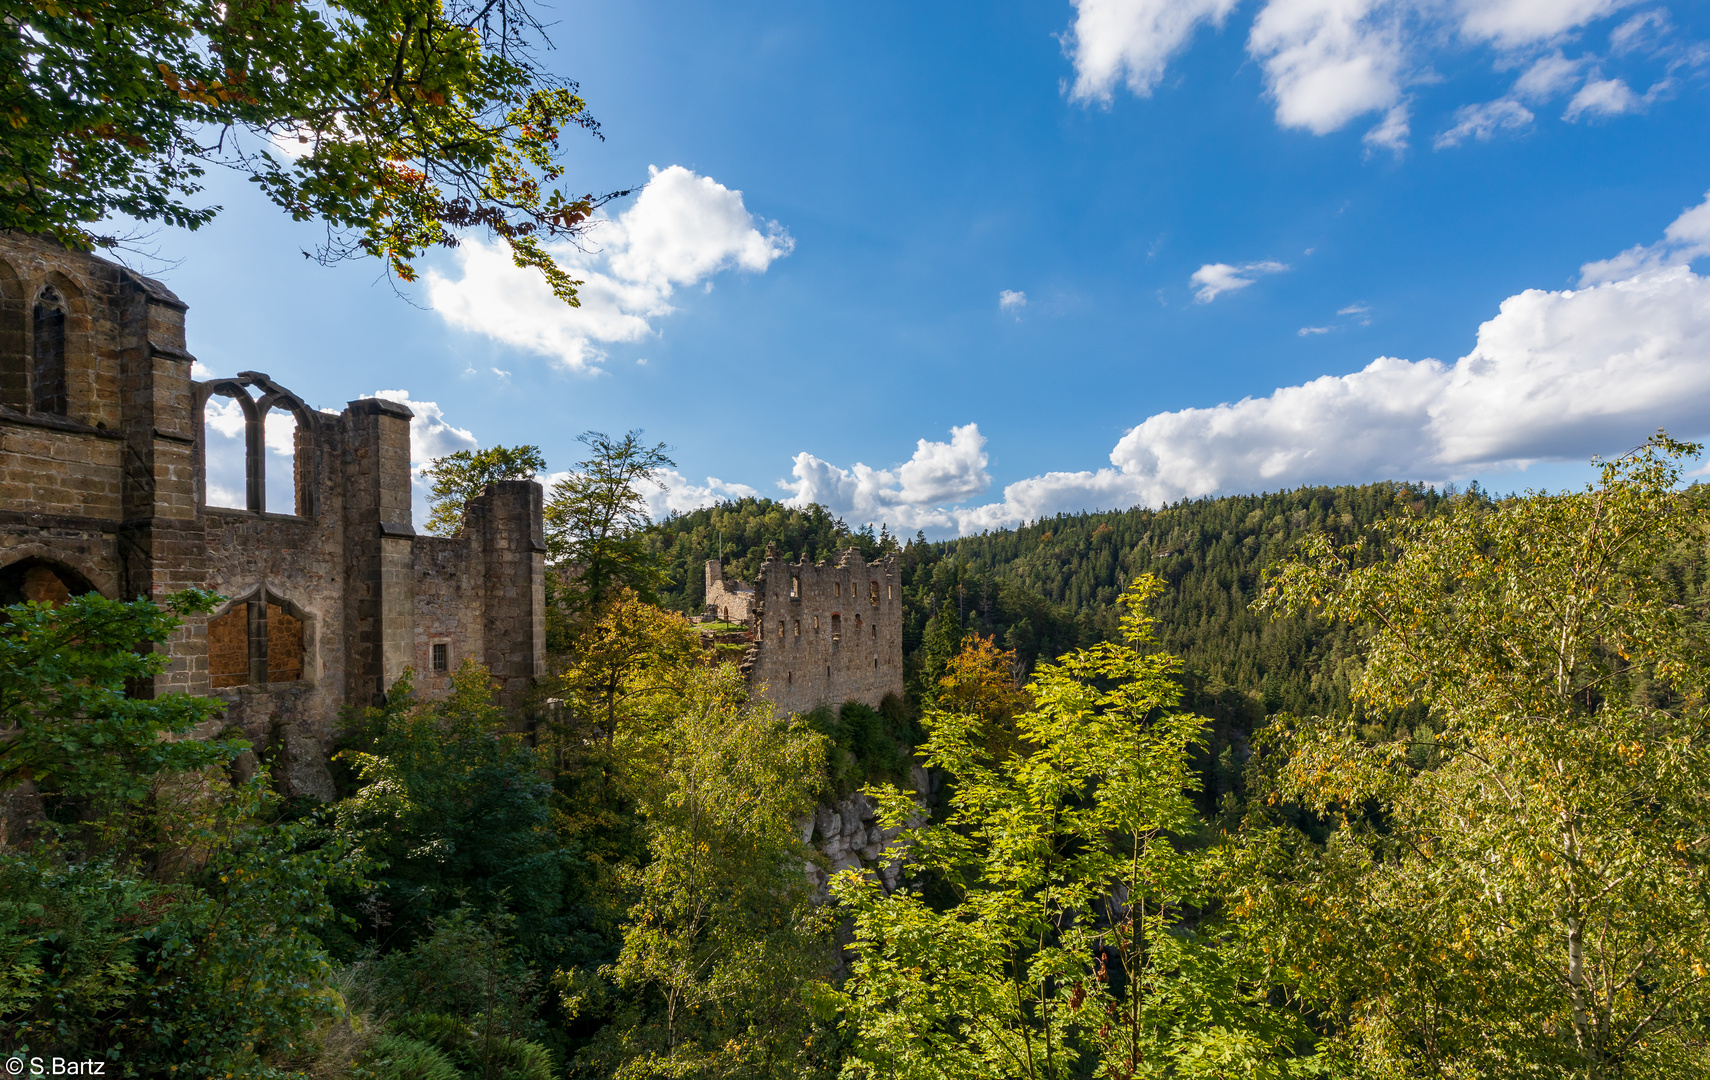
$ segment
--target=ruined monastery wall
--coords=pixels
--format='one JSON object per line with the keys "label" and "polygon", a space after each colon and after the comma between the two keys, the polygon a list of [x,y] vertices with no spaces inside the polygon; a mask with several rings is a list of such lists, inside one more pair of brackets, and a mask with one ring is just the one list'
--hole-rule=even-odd
{"label": "ruined monastery wall", "polygon": [[[235,727],[281,762],[274,778],[287,793],[332,797],[324,753],[336,737],[341,708],[373,704],[411,666],[423,698],[446,693],[449,672],[468,657],[487,664],[501,684],[501,704],[516,708],[544,666],[544,599],[541,488],[531,481],[496,484],[472,502],[456,538],[417,537],[411,515],[410,409],[392,401],[361,398],[337,414],[315,410],[264,374],[247,371],[198,383],[183,338],[186,305],[161,285],[92,255],[68,251],[40,238],[0,233],[0,603],[57,599],[92,590],[113,598],[154,597],[196,586],[228,598],[211,616],[192,617],[165,647],[172,661],[151,689],[218,696],[227,703],[221,726]],[[236,399],[247,419],[246,509],[206,506],[204,406],[214,396]],[[297,424],[293,505],[268,506],[263,459],[267,419],[290,413]]]}

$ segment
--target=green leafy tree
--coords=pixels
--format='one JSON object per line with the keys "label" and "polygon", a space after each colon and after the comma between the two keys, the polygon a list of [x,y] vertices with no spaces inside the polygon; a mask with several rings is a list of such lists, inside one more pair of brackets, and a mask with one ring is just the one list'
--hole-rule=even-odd
{"label": "green leafy tree", "polygon": [[620,728],[627,728],[636,717],[656,717],[661,710],[676,707],[679,695],[706,659],[698,635],[683,616],[643,603],[633,592],[626,589],[616,595],[597,620],[586,627],[576,640],[576,650],[559,679],[560,697],[580,736],[602,736],[609,750]]}
{"label": "green leafy tree", "polygon": [[428,933],[432,921],[466,905],[481,913],[512,910],[518,914],[517,932],[524,946],[550,955],[562,903],[566,854],[556,843],[550,827],[552,798],[541,753],[511,728],[511,718],[493,702],[492,678],[483,666],[467,660],[452,676],[450,693],[443,701],[415,702],[408,675],[392,688],[384,706],[368,709],[356,720],[349,747],[338,756],[355,770],[357,790],[335,807],[338,834],[375,863],[370,891],[347,899],[351,915],[366,921],[369,938],[400,947]]}
{"label": "green leafy tree", "polygon": [[422,475],[433,483],[429,495],[430,517],[425,527],[430,532],[447,537],[460,531],[464,511],[469,502],[481,494],[489,484],[501,481],[531,480],[547,466],[537,446],[525,445],[517,447],[496,446],[485,450],[473,451],[466,450],[433,459]]}
{"label": "green leafy tree", "polygon": [[[1178,710],[1177,659],[1154,650],[1145,603],[1162,586],[1143,577],[1125,595],[1124,641],[1082,649],[1038,670],[1029,687],[1033,707],[1011,718],[1018,749],[994,761],[992,730],[1005,709],[976,713],[927,712],[926,762],[951,774],[948,813],[912,833],[905,851],[910,874],[931,873],[950,895],[939,904],[906,887],[886,896],[879,884],[850,872],[834,878],[834,893],[853,911],[856,960],[847,991],[849,1022],[856,1033],[855,1075],[881,1077],[1284,1076],[1302,1028],[1287,1013],[1267,1007],[1255,974],[1244,970],[1238,950],[1217,947],[1213,924],[1185,919],[1209,902],[1214,870],[1209,854],[1173,842],[1196,831],[1189,753],[1200,743],[1201,718]],[[875,790],[886,826],[899,827],[920,813],[912,795],[887,786]]]}
{"label": "green leafy tree", "polygon": [[209,611],[217,597],[189,592],[168,598],[166,607],[83,595],[61,605],[25,604],[7,608],[0,634],[0,791],[20,814],[0,850],[0,1053],[79,1058],[99,1050],[128,1075],[273,1076],[272,1059],[295,1054],[314,1025],[340,1012],[319,935],[336,921],[326,889],[359,880],[362,865],[337,844],[327,844],[310,822],[274,823],[278,800],[265,790],[265,777],[233,786],[221,770],[249,744],[236,738],[201,740],[189,736],[221,703],[179,694],[129,697],[127,681],[152,679],[169,660],[149,647],[171,637],[182,613]]}
{"label": "green leafy tree", "polygon": [[592,430],[578,437],[591,454],[552,487],[545,509],[546,540],[550,562],[573,581],[565,600],[585,611],[598,612],[619,589],[628,588],[650,604],[665,581],[659,559],[643,538],[651,522],[643,489],[650,487],[667,490],[659,476],[675,465],[662,443],[649,446],[642,441],[642,432],[634,429],[618,439]]}
{"label": "green leafy tree", "polygon": [[596,982],[581,972],[561,977],[571,1010],[594,1007],[603,995],[611,1019],[580,1060],[581,1067],[597,1075],[628,1078],[693,1076],[790,1077],[812,1075],[824,1065],[829,1032],[814,1033],[813,1001],[825,995],[831,960],[828,913],[814,905],[802,868],[811,854],[795,820],[812,809],[824,765],[823,740],[800,718],[778,718],[765,703],[747,703],[745,682],[733,665],[706,667],[679,698],[669,724],[632,734],[635,790],[646,826],[649,861],[625,875],[636,898],[625,922],[622,952]]}
{"label": "green leafy tree", "polygon": [[434,921],[432,932],[409,948],[369,954],[350,966],[351,1007],[384,1014],[394,1043],[376,1046],[367,1064],[381,1076],[418,1076],[433,1066],[412,1073],[404,1063],[410,1059],[441,1060],[449,1077],[492,1077],[507,1080],[549,1080],[556,1075],[549,1051],[530,1038],[542,1030],[537,1006],[544,990],[542,977],[518,955],[509,937],[515,917],[494,912],[478,918],[471,908],[461,907]]}
{"label": "green leafy tree", "polygon": [[[1278,724],[1267,800],[1310,810],[1333,831],[1321,845],[1283,819],[1252,824],[1253,862],[1241,905],[1277,970],[1334,1029],[1358,1076],[1470,1076],[1681,1077],[1710,1071],[1705,1020],[1710,1014],[1710,767],[1710,639],[1702,611],[1683,601],[1682,554],[1701,559],[1707,524],[1701,490],[1679,488],[1683,460],[1699,448],[1659,436],[1634,453],[1603,465],[1599,482],[1578,493],[1536,494],[1492,504],[1464,497],[1446,514],[1409,521],[1389,532],[1391,559],[1369,566],[1322,538],[1274,578],[1265,605],[1275,611],[1315,610],[1371,635],[1355,698],[1367,711]],[[1417,701],[1429,707],[1430,724],[1386,729],[1369,719]]]}
{"label": "green leafy tree", "polygon": [[558,296],[574,306],[576,282],[553,262],[542,241],[576,238],[605,197],[567,195],[559,189],[558,140],[567,127],[598,131],[575,87],[549,78],[530,58],[541,29],[521,0],[331,0],[320,4],[201,0],[49,0],[7,7],[0,103],[8,127],[0,162],[0,228],[46,234],[74,248],[118,242],[107,230],[114,216],[197,229],[220,209],[196,203],[208,166],[234,168],[297,220],[319,219],[329,228],[323,261],[358,254],[383,258],[399,279],[415,280],[415,262],[428,248],[453,246],[471,229],[487,230],[507,243],[517,266],[539,268]]}
{"label": "green leafy tree", "polygon": [[153,679],[169,662],[164,652],[134,651],[132,646],[165,641],[180,624],[181,614],[210,611],[217,597],[192,591],[173,595],[164,607],[146,601],[118,602],[93,593],[73,598],[58,607],[39,602],[6,608],[0,636],[0,794],[21,788],[43,802],[51,820],[74,820],[89,813],[119,813],[146,797],[159,777],[193,771],[229,760],[244,748],[235,743],[177,739],[220,711],[219,701],[175,693],[146,698],[128,696],[127,683]]}

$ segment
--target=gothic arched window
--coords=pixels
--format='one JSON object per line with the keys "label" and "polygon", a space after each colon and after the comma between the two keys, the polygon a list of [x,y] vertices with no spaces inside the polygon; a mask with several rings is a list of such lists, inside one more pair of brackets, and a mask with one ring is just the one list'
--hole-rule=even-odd
{"label": "gothic arched window", "polygon": [[264,591],[232,605],[229,611],[208,623],[209,674],[211,686],[216,689],[301,681],[304,677],[305,661],[304,620],[300,611],[286,601]]}
{"label": "gothic arched window", "polygon": [[38,295],[32,311],[33,349],[31,373],[32,409],[37,412],[65,416],[68,410],[66,359],[66,305],[62,296],[51,286],[46,286]]}

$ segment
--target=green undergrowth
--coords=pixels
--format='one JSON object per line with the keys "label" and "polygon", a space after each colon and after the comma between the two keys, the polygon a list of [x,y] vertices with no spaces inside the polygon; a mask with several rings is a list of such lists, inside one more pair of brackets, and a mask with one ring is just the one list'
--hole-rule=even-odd
{"label": "green undergrowth", "polygon": [[825,704],[804,715],[828,741],[825,794],[840,799],[868,783],[891,782],[907,787],[915,748],[923,737],[917,713],[903,697],[889,693],[877,709],[852,700],[835,709]]}
{"label": "green undergrowth", "polygon": [[723,621],[709,621],[695,624],[695,629],[701,633],[723,634],[748,632],[749,628],[746,624]]}

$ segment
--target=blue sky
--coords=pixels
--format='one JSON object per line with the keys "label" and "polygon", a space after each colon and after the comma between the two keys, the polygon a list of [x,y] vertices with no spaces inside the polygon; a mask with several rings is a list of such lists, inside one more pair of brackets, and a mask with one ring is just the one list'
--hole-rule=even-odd
{"label": "blue sky", "polygon": [[1318,482],[1481,479],[1502,489],[1579,481],[1591,454],[1620,452],[1662,424],[1687,437],[1710,432],[1710,284],[1693,266],[1710,248],[1710,163],[1710,6],[1587,0],[1064,0],[1060,3],[556,5],[550,67],[579,81],[607,139],[566,141],[572,186],[585,191],[647,185],[593,235],[583,310],[568,313],[477,242],[433,259],[427,281],[400,292],[372,262],[322,269],[299,254],[318,237],[228,178],[209,188],[226,213],[198,234],[162,233],[163,278],[191,304],[189,344],[209,372],[263,369],[319,406],[394,390],[418,404],[418,454],[498,443],[538,443],[555,470],[577,459],[579,431],[640,429],[672,446],[681,473],[655,505],[682,508],[742,491],[826,503],[849,518],[948,536],[1052,513]]}

